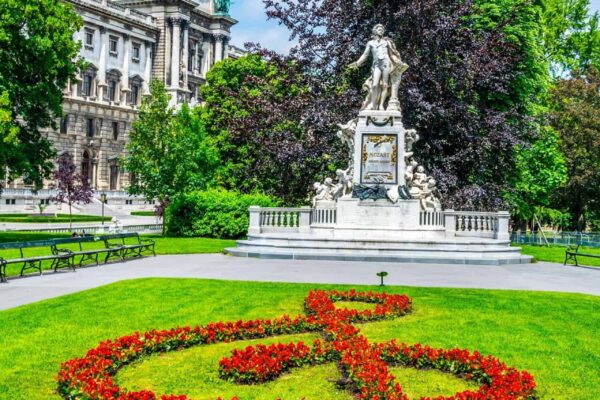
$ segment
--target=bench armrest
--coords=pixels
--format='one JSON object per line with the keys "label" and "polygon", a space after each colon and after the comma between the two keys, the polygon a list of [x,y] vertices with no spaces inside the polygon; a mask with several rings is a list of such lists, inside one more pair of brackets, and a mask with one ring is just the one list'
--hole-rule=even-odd
{"label": "bench armrest", "polygon": [[155,244],[155,241],[151,239],[140,239],[138,240],[142,243]]}
{"label": "bench armrest", "polygon": [[105,241],[105,247],[108,248],[122,248],[123,246],[122,244],[114,243],[108,242],[110,241]]}
{"label": "bench armrest", "polygon": [[55,252],[58,253],[64,253],[71,254],[73,251],[69,249],[63,249],[55,248]]}

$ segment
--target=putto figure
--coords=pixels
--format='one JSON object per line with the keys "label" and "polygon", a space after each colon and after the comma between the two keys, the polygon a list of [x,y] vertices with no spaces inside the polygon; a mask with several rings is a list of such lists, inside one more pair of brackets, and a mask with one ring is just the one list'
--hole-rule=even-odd
{"label": "putto figure", "polygon": [[372,76],[365,82],[364,87],[368,94],[366,99],[361,110],[384,110],[385,102],[389,98],[388,110],[400,110],[400,105],[398,99],[398,91],[402,74],[409,67],[401,59],[400,54],[395,45],[392,39],[384,36],[385,30],[384,25],[378,24],[373,29],[372,39],[368,42],[365,50],[361,57],[355,62],[349,65],[350,68],[356,68],[364,64],[370,55],[373,57],[372,72]]}

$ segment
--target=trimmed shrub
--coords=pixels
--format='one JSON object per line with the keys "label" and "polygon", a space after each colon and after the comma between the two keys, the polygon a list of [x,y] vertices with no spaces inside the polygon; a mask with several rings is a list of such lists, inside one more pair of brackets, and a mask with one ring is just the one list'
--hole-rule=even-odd
{"label": "trimmed shrub", "polygon": [[249,221],[249,207],[253,205],[264,207],[271,207],[279,205],[279,200],[263,194],[241,194],[237,192],[220,189],[211,189],[213,190],[199,191],[180,195],[172,201],[167,210],[166,218],[167,224],[166,233],[170,236],[224,238],[239,238],[244,236],[247,232]]}

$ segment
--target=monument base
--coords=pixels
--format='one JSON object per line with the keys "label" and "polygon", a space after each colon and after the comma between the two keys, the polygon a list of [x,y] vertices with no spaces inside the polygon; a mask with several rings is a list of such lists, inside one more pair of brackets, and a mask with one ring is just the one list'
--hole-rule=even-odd
{"label": "monument base", "polygon": [[250,226],[248,238],[237,242],[237,247],[226,249],[226,253],[236,256],[283,259],[356,261],[494,265],[530,263],[533,257],[521,255],[519,248],[511,247],[508,238],[508,212],[489,213],[455,212],[451,210],[443,212],[426,212],[419,209],[418,201],[410,200],[393,203],[387,200],[361,200],[350,198],[341,198],[336,202],[317,202],[316,208],[270,208],[250,207]]}

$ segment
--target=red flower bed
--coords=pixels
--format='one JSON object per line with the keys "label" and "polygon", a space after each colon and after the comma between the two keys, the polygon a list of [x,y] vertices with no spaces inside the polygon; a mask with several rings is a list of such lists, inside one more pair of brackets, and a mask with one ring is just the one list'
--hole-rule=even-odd
{"label": "red flower bed", "polygon": [[[410,346],[393,342],[371,345],[354,324],[402,316],[411,310],[411,301],[407,296],[353,291],[344,292],[315,290],[310,292],[305,300],[306,316],[300,315],[292,319],[288,316],[270,320],[243,321],[211,324],[204,327],[188,327],[134,334],[111,341],[102,342],[98,347],[87,352],[86,357],[73,359],[62,364],[58,376],[58,391],[65,399],[148,400],[187,400],[186,396],[164,395],[160,397],[149,391],[130,392],[116,385],[112,377],[120,367],[146,355],[182,349],[197,345],[221,342],[229,342],[287,334],[318,332],[323,334],[324,340],[315,340],[311,347],[301,343],[248,346],[242,350],[234,350],[231,356],[220,360],[219,369],[222,378],[241,383],[259,383],[274,379],[291,368],[336,361],[349,379],[358,398],[380,400],[408,399],[388,369],[388,365],[402,365],[417,368],[431,368],[448,372],[480,384],[479,390],[462,392],[450,397],[439,397],[434,400],[501,400],[534,399],[535,382],[530,374],[507,366],[493,357],[456,349],[450,350],[434,349],[418,344]],[[339,300],[375,303],[374,310],[358,310],[336,307],[334,302]]]}

